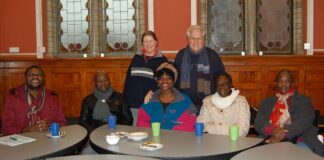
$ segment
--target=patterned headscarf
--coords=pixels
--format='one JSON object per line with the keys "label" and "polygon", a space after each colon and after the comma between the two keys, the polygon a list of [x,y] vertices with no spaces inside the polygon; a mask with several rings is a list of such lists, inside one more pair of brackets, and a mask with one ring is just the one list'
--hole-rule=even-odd
{"label": "patterned headscarf", "polygon": [[174,74],[175,76],[175,80],[174,81],[178,80],[177,79],[178,73],[176,69],[173,65],[173,64],[166,62],[162,63],[156,70],[157,71],[162,70],[160,69],[166,68],[170,69]]}
{"label": "patterned headscarf", "polygon": [[289,106],[287,102],[287,101],[295,92],[295,91],[292,87],[286,94],[282,94],[278,92],[276,92],[276,97],[278,97],[277,101],[273,110],[270,115],[270,117],[269,121],[272,125],[281,127],[281,128],[286,124],[290,124],[291,122],[291,120],[289,110]]}
{"label": "patterned headscarf", "polygon": [[40,120],[40,117],[38,113],[44,106],[44,104],[46,96],[45,92],[45,88],[43,86],[39,91],[39,92],[35,98],[36,99],[32,99],[31,94],[29,93],[27,85],[25,85],[25,92],[27,97],[29,108],[28,113],[27,111],[28,125],[30,126],[36,123]]}

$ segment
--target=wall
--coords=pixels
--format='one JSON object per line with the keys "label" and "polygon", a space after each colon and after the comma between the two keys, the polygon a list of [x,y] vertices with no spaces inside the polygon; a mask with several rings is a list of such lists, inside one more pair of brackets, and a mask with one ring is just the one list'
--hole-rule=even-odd
{"label": "wall", "polygon": [[154,29],[158,36],[159,40],[159,47],[163,50],[178,50],[185,47],[187,42],[186,39],[186,32],[187,28],[191,25],[190,0],[183,1],[179,0],[175,1],[165,0],[154,1]]}
{"label": "wall", "polygon": [[324,32],[323,27],[324,29],[324,23],[323,19],[324,15],[323,9],[324,5],[324,1],[322,0],[314,0],[314,35],[314,49],[322,50],[322,54],[324,51],[324,42],[323,44],[324,36]]}
{"label": "wall", "polygon": [[17,0],[2,0],[0,3],[1,8],[0,11],[0,43],[0,53],[9,53],[9,47],[20,47],[20,53],[36,53],[36,42],[35,7],[35,0],[23,0],[25,1]]}

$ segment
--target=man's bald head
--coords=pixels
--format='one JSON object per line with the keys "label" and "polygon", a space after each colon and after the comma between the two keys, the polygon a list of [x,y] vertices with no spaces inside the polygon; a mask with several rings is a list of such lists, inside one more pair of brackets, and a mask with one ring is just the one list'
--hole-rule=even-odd
{"label": "man's bald head", "polygon": [[110,81],[109,77],[107,73],[103,71],[98,71],[95,75],[95,80],[94,78],[95,86],[98,90],[99,90],[103,92],[106,92],[110,86]]}

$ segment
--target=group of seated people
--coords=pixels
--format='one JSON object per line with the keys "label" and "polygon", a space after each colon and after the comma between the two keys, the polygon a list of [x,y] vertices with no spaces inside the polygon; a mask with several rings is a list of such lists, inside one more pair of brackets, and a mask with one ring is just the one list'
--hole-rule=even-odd
{"label": "group of seated people", "polygon": [[[245,97],[240,95],[240,91],[233,86],[231,77],[226,71],[216,52],[211,51],[201,40],[204,36],[203,32],[198,26],[193,26],[187,31],[188,46],[178,53],[174,63],[167,62],[157,49],[157,39],[154,32],[143,33],[142,40],[143,49],[133,57],[125,80],[124,95],[113,90],[107,72],[97,72],[94,79],[94,91],[83,99],[79,120],[79,124],[85,127],[89,133],[96,128],[107,122],[107,116],[116,114],[117,124],[128,125],[134,124],[138,127],[150,127],[151,122],[160,122],[162,129],[194,132],[194,123],[199,122],[204,123],[204,131],[209,134],[229,135],[229,125],[239,125],[239,136],[247,136],[250,128],[250,107]],[[298,93],[293,86],[293,77],[289,70],[283,69],[277,73],[275,95],[269,97],[261,102],[254,124],[259,135],[266,138],[266,143],[274,143],[284,141],[289,141],[306,146],[315,153],[324,157],[324,143],[317,139],[318,127],[313,125],[314,113],[313,107],[310,99]],[[63,126],[67,124],[57,94],[46,89],[44,85],[44,72],[39,66],[31,66],[25,70],[25,84],[9,91],[9,95],[6,100],[2,118],[2,131],[4,135],[26,132],[47,131],[50,123],[55,121]],[[216,60],[219,64],[214,64]]]}

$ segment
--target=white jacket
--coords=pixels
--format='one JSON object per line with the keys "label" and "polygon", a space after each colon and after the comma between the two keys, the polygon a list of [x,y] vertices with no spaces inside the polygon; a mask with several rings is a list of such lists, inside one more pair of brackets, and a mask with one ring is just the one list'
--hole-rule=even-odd
{"label": "white jacket", "polygon": [[213,104],[211,98],[212,100],[212,95],[210,95],[203,100],[203,104],[199,115],[197,119],[197,123],[198,122],[204,123],[204,131],[210,133],[210,134],[229,135],[229,128],[231,125],[235,125],[235,124],[239,126],[239,136],[245,136],[248,134],[250,125],[250,108],[248,103],[245,97],[243,96],[238,95],[230,106],[225,108],[226,109],[221,109]]}

